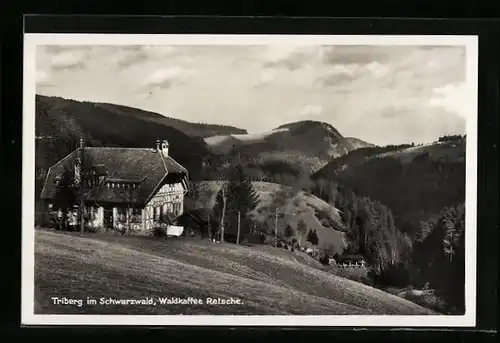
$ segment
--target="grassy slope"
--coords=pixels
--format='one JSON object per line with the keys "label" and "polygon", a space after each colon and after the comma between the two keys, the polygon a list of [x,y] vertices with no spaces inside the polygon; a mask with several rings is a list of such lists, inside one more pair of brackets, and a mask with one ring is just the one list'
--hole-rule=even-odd
{"label": "grassy slope", "polygon": [[[313,195],[301,191],[288,199],[287,204],[281,208],[282,212],[286,213],[285,217],[279,219],[279,230],[282,234],[286,224],[290,224],[291,227],[295,229],[299,220],[304,220],[308,228],[316,229],[319,239],[319,248],[325,248],[332,247],[336,252],[341,253],[345,247],[345,240],[344,235],[340,230],[343,225],[337,209]],[[259,195],[260,203],[258,207],[264,208],[273,201],[274,194],[288,188],[282,185],[264,182],[252,182],[254,188]],[[219,189],[217,182],[209,181],[200,182],[203,195],[202,196],[210,207],[214,205],[216,195]],[[324,227],[320,222],[315,214],[315,210],[319,210],[329,217],[331,221],[339,230],[328,227]],[[302,245],[306,245],[306,240],[304,236],[302,240]],[[269,219],[269,225],[274,226],[274,221]],[[270,213],[262,212],[263,216]],[[297,240],[298,239],[297,232],[295,232]],[[299,213],[293,216],[292,213]]]}
{"label": "grassy slope", "polygon": [[[398,314],[433,314],[429,310],[390,294],[334,275],[322,270],[319,264],[306,256],[266,246],[249,247],[181,239],[164,240],[150,237],[89,236],[85,237],[37,230],[35,238],[35,313],[145,314],[307,314],[311,315]],[[243,301],[242,305],[219,306],[209,305],[105,306],[94,305],[80,308],[73,306],[52,305],[49,300],[51,296],[75,298],[91,298],[110,297],[124,299],[135,299],[143,297],[194,297],[198,298],[213,297],[229,298],[236,297]]]}

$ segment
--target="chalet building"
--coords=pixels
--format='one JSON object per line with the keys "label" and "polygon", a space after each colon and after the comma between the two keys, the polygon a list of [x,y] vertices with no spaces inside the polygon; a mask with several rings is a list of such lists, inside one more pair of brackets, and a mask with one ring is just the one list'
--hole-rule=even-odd
{"label": "chalet building", "polygon": [[169,144],[166,140],[158,141],[154,148],[84,147],[81,140],[79,148],[72,152],[54,165],[49,170],[41,194],[41,198],[47,205],[52,214],[67,205],[61,197],[61,183],[69,173],[76,182],[80,191],[78,197],[84,198],[86,227],[136,231],[144,233],[159,225],[161,216],[166,213],[178,218],[183,212],[183,206],[184,196],[188,188],[188,171],[169,155]]}

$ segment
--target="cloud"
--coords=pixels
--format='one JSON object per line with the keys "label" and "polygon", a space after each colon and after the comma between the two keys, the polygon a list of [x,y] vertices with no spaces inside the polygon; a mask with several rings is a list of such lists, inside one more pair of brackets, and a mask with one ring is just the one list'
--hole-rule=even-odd
{"label": "cloud", "polygon": [[386,75],[390,72],[391,69],[388,64],[382,64],[376,61],[370,63],[365,66],[367,70],[371,72],[372,75],[376,78],[380,78]]}
{"label": "cloud", "polygon": [[358,72],[360,66],[354,65],[335,65],[323,73],[326,75],[321,75],[314,80],[313,85],[319,85],[328,87],[331,86],[339,86],[344,84],[348,84],[359,77]]}
{"label": "cloud", "polygon": [[298,112],[299,116],[305,117],[312,116],[316,116],[320,115],[323,111],[323,106],[319,105],[306,105]]}
{"label": "cloud", "polygon": [[49,75],[46,71],[40,70],[36,72],[36,85],[39,86],[50,86],[51,84],[49,79]]}
{"label": "cloud", "polygon": [[325,65],[330,67],[323,68],[324,72],[318,74],[316,79],[312,84],[316,86],[331,88],[332,91],[341,93],[379,92],[390,90],[395,96],[407,99],[410,97],[419,98],[424,101],[433,94],[433,89],[451,83],[465,81],[465,59],[463,47],[443,47],[423,48],[412,46],[386,47],[342,46],[323,48],[323,61]]}
{"label": "cloud", "polygon": [[[160,113],[176,113],[181,119],[211,122],[237,126],[252,131],[267,130],[286,122],[310,118],[332,124],[344,134],[380,144],[435,138],[451,128],[460,128],[461,119],[454,114],[469,111],[465,102],[471,95],[459,88],[465,80],[465,58],[462,47],[374,46],[301,46],[291,45],[228,46],[208,45],[143,46],[133,45],[126,46],[54,47],[37,50],[38,85],[53,83],[51,88],[39,88],[44,94],[133,106]],[[53,71],[52,64],[61,70],[70,66],[85,66],[84,72],[78,69],[65,72]],[[150,96],[154,92],[163,93],[158,96]],[[192,101],[193,94],[197,94],[197,101]],[[234,116],[236,110],[240,115]]]}
{"label": "cloud", "polygon": [[175,84],[179,84],[186,83],[190,76],[194,74],[194,70],[188,69],[181,67],[177,66],[164,69],[155,70],[148,76],[144,79],[143,84],[144,86],[149,87],[168,88]]}
{"label": "cloud", "polygon": [[52,55],[56,55],[62,53],[70,52],[78,54],[86,54],[90,53],[97,48],[98,48],[98,46],[90,45],[43,45],[39,47],[39,48],[44,50],[47,54]]}
{"label": "cloud", "polygon": [[263,67],[266,68],[283,68],[292,71],[299,69],[311,64],[313,62],[318,59],[319,54],[321,53],[318,47],[314,46],[313,47],[307,46],[297,46],[292,45],[288,46],[269,46],[265,53]]}
{"label": "cloud", "polygon": [[352,124],[358,132],[363,132],[363,137],[366,141],[375,142],[380,145],[391,144],[412,143],[410,142],[420,143],[431,142],[437,139],[439,136],[458,133],[463,134],[465,131],[465,121],[455,113],[440,108],[423,105],[417,106],[409,106],[403,103],[393,106],[377,109],[361,117],[356,122]]}
{"label": "cloud", "polygon": [[476,115],[477,110],[474,106],[474,102],[470,101],[470,95],[465,83],[451,83],[441,87],[434,89],[434,94],[429,101],[429,105],[433,107],[438,107],[457,114],[461,117],[465,119],[471,118],[472,116]]}
{"label": "cloud", "polygon": [[126,68],[135,64],[140,63],[147,59],[147,54],[145,54],[141,46],[125,46],[121,47],[112,48],[109,54],[111,58],[108,60],[109,64],[113,64],[120,68]]}
{"label": "cloud", "polygon": [[383,64],[392,61],[402,55],[407,54],[412,47],[398,46],[323,46],[321,55],[323,64],[369,64],[373,62],[377,62]]}
{"label": "cloud", "polygon": [[265,86],[269,84],[274,80],[276,79],[277,75],[277,73],[271,70],[266,70],[261,73],[258,80],[257,81],[254,86],[256,88]]}
{"label": "cloud", "polygon": [[347,64],[335,64],[330,66],[326,69],[324,75],[319,76],[314,82],[315,85],[320,85],[328,87],[336,87],[346,85],[352,85],[352,81],[362,81],[367,82],[374,79],[381,79],[390,73],[392,69],[388,64],[382,64],[377,61],[366,64],[359,64],[355,63]]}
{"label": "cloud", "polygon": [[[130,67],[153,61],[163,61],[165,58],[177,55],[177,49],[172,46],[128,45],[120,45],[112,46],[108,45],[82,46],[55,46],[45,46],[42,48],[48,56],[51,68],[55,70],[73,69],[85,66],[87,62],[94,62],[101,60],[107,65],[115,66],[121,69]],[[189,56],[185,56],[183,62],[189,62]]]}
{"label": "cloud", "polygon": [[73,51],[69,51],[61,52],[51,57],[50,64],[51,69],[56,70],[63,70],[78,69],[84,67],[85,64],[86,54],[78,51]]}
{"label": "cloud", "polygon": [[155,61],[174,56],[178,53],[175,48],[171,46],[136,46],[120,46],[114,47],[112,51],[108,54],[112,56],[108,63],[114,64],[119,68],[126,68],[142,64],[148,62]]}

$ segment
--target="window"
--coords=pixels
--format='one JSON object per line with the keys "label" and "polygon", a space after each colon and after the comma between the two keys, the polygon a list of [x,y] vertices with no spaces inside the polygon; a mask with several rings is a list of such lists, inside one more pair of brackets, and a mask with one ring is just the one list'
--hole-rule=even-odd
{"label": "window", "polygon": [[131,215],[131,221],[134,222],[140,222],[142,219],[142,209],[138,208],[135,208],[131,209],[132,214]]}
{"label": "window", "polygon": [[97,219],[98,215],[98,207],[96,207],[92,206],[87,209],[88,213],[88,216],[89,220],[93,221]]}
{"label": "window", "polygon": [[161,207],[155,207],[153,211],[154,211],[154,213],[153,217],[154,221],[159,221],[161,213]]}
{"label": "window", "polygon": [[176,216],[180,215],[181,209],[181,204],[177,202],[175,203],[173,203],[173,212],[175,216]]}

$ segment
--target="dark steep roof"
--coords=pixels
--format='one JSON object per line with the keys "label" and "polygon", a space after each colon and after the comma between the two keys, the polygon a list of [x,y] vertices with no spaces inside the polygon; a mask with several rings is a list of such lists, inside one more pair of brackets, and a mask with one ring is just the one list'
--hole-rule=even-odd
{"label": "dark steep roof", "polygon": [[[133,203],[139,206],[145,205],[162,183],[178,182],[187,177],[187,170],[171,157],[163,157],[162,154],[153,149],[129,148],[87,147],[83,151],[83,159],[85,164],[90,164],[101,172],[106,171],[105,181],[127,183],[139,183],[138,188],[108,188],[105,184],[91,189],[87,192],[86,201],[121,203]],[[77,149],[50,168],[41,194],[42,199],[51,200],[55,198],[57,188],[55,182],[56,177],[71,168],[81,149]]]}
{"label": "dark steep roof", "polygon": [[102,175],[107,175],[108,173],[105,165],[103,164],[97,164],[93,166],[93,168],[97,173],[97,174],[101,176]]}
{"label": "dark steep roof", "polygon": [[183,214],[176,218],[176,221],[181,222],[185,222],[186,220],[190,220],[197,224],[195,225],[203,226],[208,224],[208,220],[209,216],[212,223],[215,222],[215,219],[211,209],[207,208],[199,208],[189,211],[185,211]]}

